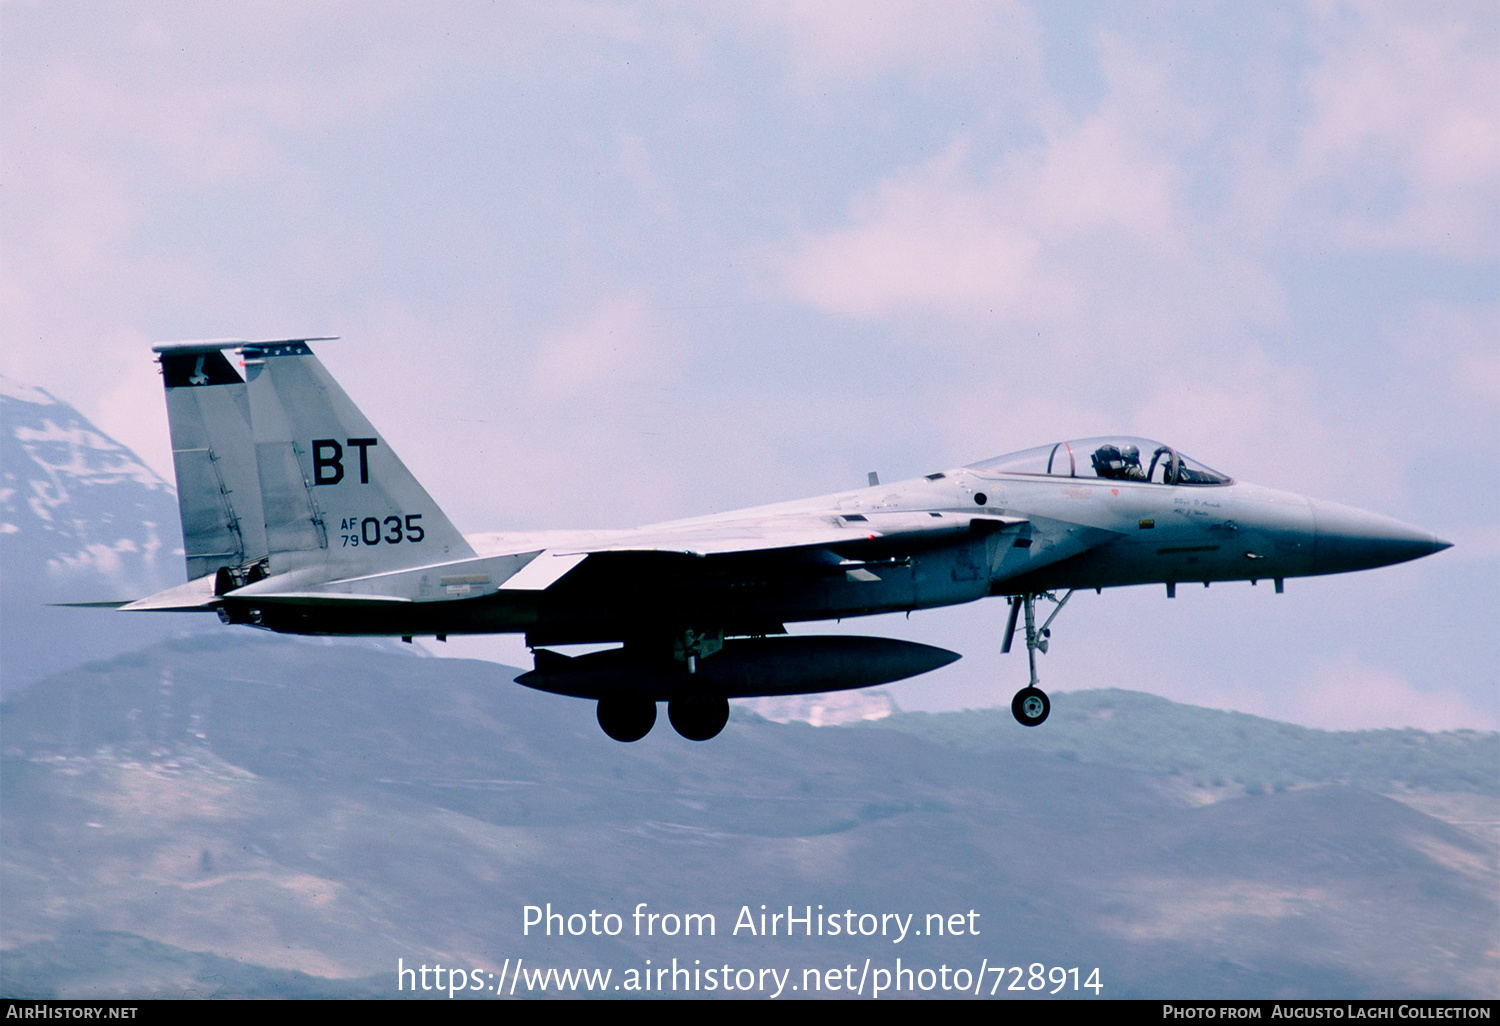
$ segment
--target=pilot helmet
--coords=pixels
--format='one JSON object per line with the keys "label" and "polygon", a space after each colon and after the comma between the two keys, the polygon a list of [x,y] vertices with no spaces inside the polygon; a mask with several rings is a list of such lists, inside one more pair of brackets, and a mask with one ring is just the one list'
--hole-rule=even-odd
{"label": "pilot helmet", "polygon": [[1124,466],[1121,450],[1113,444],[1106,444],[1099,447],[1092,455],[1092,460],[1095,470],[1102,476],[1107,476],[1120,470]]}
{"label": "pilot helmet", "polygon": [[1133,466],[1140,467],[1140,455],[1139,448],[1133,444],[1127,443],[1120,447],[1121,457],[1125,466],[1129,467]]}

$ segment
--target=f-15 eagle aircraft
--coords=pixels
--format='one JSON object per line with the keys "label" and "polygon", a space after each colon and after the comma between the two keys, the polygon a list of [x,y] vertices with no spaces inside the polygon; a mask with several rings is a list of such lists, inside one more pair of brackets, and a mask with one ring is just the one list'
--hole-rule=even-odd
{"label": "f-15 eagle aircraft", "polygon": [[[1365,569],[1416,559],[1450,546],[1434,535],[1383,516],[1233,480],[1160,443],[1126,436],[1065,441],[904,481],[801,500],[627,530],[461,535],[318,360],[305,339],[211,340],[157,345],[165,387],[189,581],[121,608],[132,611],[214,611],[224,622],[295,634],[413,636],[523,632],[536,666],[515,680],[532,688],[596,701],[598,722],[610,738],[633,742],[650,732],[662,700],[675,730],[694,741],[715,737],[728,720],[728,698],[854,689],[917,675],[960,658],[944,649],[886,638],[786,635],[785,624],[930,608],[1002,595],[1010,603],[1003,652],[1021,628],[1030,661],[1030,683],[1013,697],[1012,710],[1021,725],[1038,726],[1049,716],[1050,700],[1039,687],[1035,655],[1048,649],[1051,622],[1076,589],[1178,583],[1273,580]],[[615,642],[617,647],[569,658],[553,646]],[[1038,623],[1038,599],[1054,603],[1046,620]]]}

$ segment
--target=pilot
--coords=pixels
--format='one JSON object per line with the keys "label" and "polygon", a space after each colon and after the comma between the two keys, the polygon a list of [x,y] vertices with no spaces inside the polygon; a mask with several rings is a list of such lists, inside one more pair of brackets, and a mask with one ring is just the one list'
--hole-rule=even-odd
{"label": "pilot", "polygon": [[1097,476],[1105,479],[1145,481],[1147,477],[1140,463],[1140,454],[1137,446],[1128,443],[1122,446],[1111,444],[1105,444],[1096,449],[1091,458]]}
{"label": "pilot", "polygon": [[1119,447],[1112,444],[1105,444],[1096,449],[1090,458],[1098,478],[1117,479],[1123,467],[1123,457]]}

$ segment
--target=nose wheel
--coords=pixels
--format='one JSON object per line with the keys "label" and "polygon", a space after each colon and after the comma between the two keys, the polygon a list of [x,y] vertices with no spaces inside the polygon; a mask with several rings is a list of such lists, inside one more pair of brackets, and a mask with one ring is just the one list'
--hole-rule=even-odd
{"label": "nose wheel", "polygon": [[[1002,654],[1010,651],[1020,615],[1024,611],[1025,633],[1030,673],[1030,684],[1015,694],[1011,706],[1013,716],[1022,726],[1033,727],[1043,724],[1050,712],[1050,699],[1038,686],[1039,681],[1036,664],[1036,652],[1046,653],[1049,643],[1051,623],[1071,597],[1073,591],[1069,589],[1060,600],[1048,593],[1019,595],[1012,598],[1010,615],[1002,648]],[[1035,627],[1035,602],[1038,597],[1045,597],[1057,604],[1040,628]]]}
{"label": "nose wheel", "polygon": [[1025,726],[1037,726],[1045,721],[1050,711],[1050,701],[1044,691],[1035,687],[1027,687],[1017,692],[1012,701],[1011,708],[1014,716],[1018,722]]}

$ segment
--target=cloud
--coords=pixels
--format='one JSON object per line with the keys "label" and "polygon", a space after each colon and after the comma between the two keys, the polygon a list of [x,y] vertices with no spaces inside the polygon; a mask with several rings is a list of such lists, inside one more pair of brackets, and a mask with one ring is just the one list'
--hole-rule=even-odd
{"label": "cloud", "polygon": [[1494,428],[1500,409],[1500,303],[1489,302],[1468,304],[1428,301],[1412,306],[1404,323],[1392,327],[1393,347],[1405,366],[1408,378],[1418,378],[1434,395],[1443,395],[1447,403],[1459,403],[1471,422],[1470,428]]}
{"label": "cloud", "polygon": [[[1118,127],[1100,119],[987,168],[972,172],[967,141],[960,136],[941,156],[897,174],[854,199],[846,226],[794,240],[781,265],[784,287],[792,297],[827,312],[868,319],[930,314],[965,324],[1004,321],[1105,330],[1128,319],[1132,330],[1191,314],[1196,321],[1224,305],[1204,301],[1203,287],[1250,319],[1273,317],[1277,293],[1264,274],[1228,253],[1194,248],[1175,194],[1173,167],[1138,145]],[[1155,316],[1141,317],[1141,285],[1150,285]]]}
{"label": "cloud", "polygon": [[[977,130],[958,133],[940,155],[896,170],[854,194],[841,223],[789,237],[771,259],[782,294],[823,313],[873,324],[916,343],[964,353],[966,374],[953,384],[943,410],[955,435],[973,437],[977,422],[1009,448],[1059,435],[1132,430],[1173,442],[1239,476],[1386,506],[1401,499],[1434,434],[1487,430],[1500,381],[1495,358],[1493,305],[1454,302],[1412,309],[1401,328],[1361,335],[1365,285],[1327,257],[1326,246],[1447,256],[1478,256],[1500,233],[1495,140],[1500,124],[1491,17],[1426,16],[1401,7],[1323,5],[1311,64],[1300,75],[1284,46],[1244,58],[1248,85],[1192,90],[1199,68],[1176,37],[1155,41],[1099,33],[1095,46],[1105,90],[1093,109],[1069,120],[1061,94],[1036,106],[1037,139],[994,152]],[[1324,318],[1344,307],[1350,326],[1307,338],[1308,310]],[[1309,292],[1298,261],[1314,260],[1336,291]],[[1328,359],[1338,345],[1361,367],[1348,375]],[[1391,203],[1364,203],[1372,187]]]}
{"label": "cloud", "polygon": [[1039,29],[1033,14],[1025,5],[1007,0],[946,0],[937,4],[906,0],[824,0],[815,4],[789,0],[757,0],[725,6],[718,15],[753,35],[769,35],[785,47],[787,67],[793,81],[806,91],[864,85],[885,75],[898,74],[922,81],[972,77],[989,72],[995,81],[1035,83],[1040,65]]}
{"label": "cloud", "polygon": [[1402,248],[1464,258],[1495,257],[1500,250],[1500,50],[1500,23],[1493,3],[1435,5],[1320,3],[1317,63],[1306,78],[1305,93],[1312,111],[1299,140],[1300,173],[1306,188],[1317,190],[1333,235],[1349,248]]}
{"label": "cloud", "polygon": [[1075,123],[1049,117],[1041,140],[984,161],[972,134],[958,134],[941,155],[895,172],[854,197],[842,226],[802,234],[784,244],[777,269],[785,294],[824,312],[871,320],[932,317],[972,329],[980,338],[1025,327],[1051,329],[1057,343],[1083,353],[1106,343],[1120,357],[1153,363],[1191,344],[1211,343],[1279,323],[1285,315],[1279,285],[1254,254],[1189,195],[1183,150],[1196,144],[1204,115],[1172,96],[1150,62],[1117,40],[1100,47],[1109,91],[1097,111]]}
{"label": "cloud", "polygon": [[1491,712],[1474,707],[1456,690],[1435,691],[1418,688],[1397,673],[1363,663],[1353,652],[1345,652],[1332,659],[1318,659],[1295,693],[1296,710],[1276,709],[1264,713],[1307,725],[1337,730],[1379,729],[1395,722],[1430,731],[1463,729],[1494,730],[1499,724]]}
{"label": "cloud", "polygon": [[1044,280],[1038,239],[1003,213],[1008,207],[994,191],[965,179],[966,147],[960,139],[944,155],[886,181],[853,203],[849,226],[799,240],[781,268],[789,295],[827,312],[862,318],[884,318],[914,311],[935,310],[959,318],[993,311],[1022,314],[1065,289],[1067,282]]}
{"label": "cloud", "polygon": [[[1335,656],[1314,650],[1302,655],[1303,644],[1292,639],[1297,655],[1278,650],[1298,629],[1277,628],[1275,609],[1248,588],[1227,586],[1203,593],[1179,594],[1177,607],[1151,602],[1142,590],[1083,597],[1062,615],[1074,618],[1054,631],[1053,650],[1042,667],[1043,685],[1049,692],[1108,686],[1143,691],[1201,707],[1230,710],[1320,729],[1355,730],[1406,727],[1434,731],[1465,729],[1494,730],[1500,723],[1491,697],[1478,682],[1415,683],[1400,670],[1386,664],[1354,633]],[[1323,596],[1328,608],[1307,610],[1306,617],[1337,623],[1339,613],[1358,609],[1359,599],[1329,591]],[[1234,661],[1215,656],[1216,637],[1233,633]],[[1141,639],[1171,639],[1182,644],[1170,646],[1138,644]],[[1122,632],[1117,644],[1106,646],[1096,640]],[[904,708],[919,707],[905,696],[897,696]]]}
{"label": "cloud", "polygon": [[538,341],[538,354],[532,369],[531,386],[538,400],[551,402],[591,395],[597,401],[612,395],[623,381],[653,380],[664,384],[674,376],[672,365],[673,338],[640,294],[626,292],[607,297],[584,317],[545,333]]}
{"label": "cloud", "polygon": [[1164,368],[1145,383],[1124,427],[1128,430],[1164,440],[1240,480],[1383,508],[1399,501],[1404,493],[1413,449],[1404,421],[1368,404],[1347,404],[1320,388],[1316,374],[1291,359],[1273,360],[1262,350],[1251,345],[1229,359]]}

